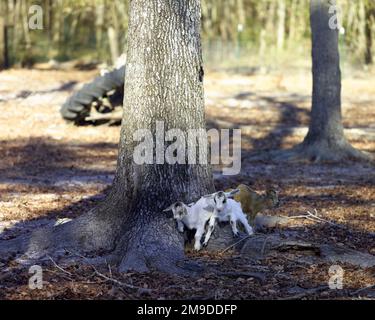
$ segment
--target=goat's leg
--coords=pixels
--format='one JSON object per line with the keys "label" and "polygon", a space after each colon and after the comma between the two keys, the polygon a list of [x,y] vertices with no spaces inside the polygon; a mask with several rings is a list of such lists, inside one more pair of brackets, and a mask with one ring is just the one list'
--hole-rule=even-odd
{"label": "goat's leg", "polygon": [[230,222],[232,229],[232,231],[235,237],[236,235],[236,238],[239,234],[237,227],[237,225],[236,220],[231,217],[230,218]]}
{"label": "goat's leg", "polygon": [[184,225],[182,221],[178,220],[177,221],[177,225],[178,231],[182,233],[183,231],[184,233]]}
{"label": "goat's leg", "polygon": [[247,219],[245,215],[241,215],[239,218],[240,221],[244,227],[248,235],[252,235],[254,233],[252,228],[249,224]]}
{"label": "goat's leg", "polygon": [[202,246],[201,245],[201,239],[204,233],[204,226],[202,227],[200,227],[196,230],[195,237],[194,249],[197,251],[199,251],[200,250]]}
{"label": "goat's leg", "polygon": [[206,233],[204,241],[203,246],[205,246],[207,245],[212,233],[214,230],[216,222],[216,216],[211,216],[209,220],[208,229]]}

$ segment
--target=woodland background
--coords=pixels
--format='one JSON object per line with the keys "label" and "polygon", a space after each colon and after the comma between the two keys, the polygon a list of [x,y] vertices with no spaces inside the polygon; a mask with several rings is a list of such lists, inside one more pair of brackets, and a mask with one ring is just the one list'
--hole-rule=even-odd
{"label": "woodland background", "polygon": [[[0,57],[0,65],[14,65],[29,66],[34,63],[53,59],[60,61],[76,58],[111,62],[123,52],[126,45],[126,37],[128,18],[128,1],[118,0],[2,0],[0,4],[0,29],[4,29],[3,36],[0,35],[0,49],[3,53]],[[304,57],[310,45],[309,5],[307,0],[202,0],[202,38],[206,65],[216,67],[234,65],[239,66],[252,64],[272,66],[280,64],[288,64]],[[375,29],[375,2],[371,0],[342,0],[338,2],[341,19],[344,32],[340,38],[341,59],[357,65],[371,64],[373,60]],[[34,31],[27,28],[28,8],[35,4],[42,6],[44,13],[44,30]],[[7,40],[5,46],[4,35]]]}

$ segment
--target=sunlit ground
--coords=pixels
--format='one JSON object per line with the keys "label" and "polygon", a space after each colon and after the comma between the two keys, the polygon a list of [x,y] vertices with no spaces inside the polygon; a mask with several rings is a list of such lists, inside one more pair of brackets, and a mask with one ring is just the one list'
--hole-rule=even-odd
{"label": "sunlit ground", "polygon": [[[308,69],[291,69],[287,71],[243,73],[209,71],[205,79],[207,127],[242,128],[242,169],[240,175],[223,177],[215,170],[215,182],[218,189],[233,187],[241,181],[262,192],[268,185],[277,185],[281,192],[282,207],[268,211],[269,214],[294,215],[315,209],[326,219],[351,228],[351,234],[305,220],[291,220],[290,227],[302,228],[301,236],[306,240],[340,244],[375,255],[374,241],[375,225],[375,169],[369,165],[349,164],[327,165],[289,165],[249,161],[247,157],[257,151],[291,147],[302,140],[307,130],[311,96],[311,77]],[[4,230],[0,238],[10,238],[56,219],[76,217],[90,209],[102,198],[106,188],[111,184],[116,164],[119,126],[91,126],[77,127],[63,121],[59,113],[60,106],[70,94],[95,76],[96,71],[58,71],[10,70],[0,73],[0,230]],[[274,275],[277,265],[289,279],[269,279],[261,286],[255,281],[237,279],[243,290],[233,285],[233,279],[221,279],[217,284],[211,277],[192,284],[201,292],[179,290],[179,280],[171,278],[166,280],[170,287],[161,285],[156,278],[133,275],[136,283],[156,288],[159,296],[170,297],[194,297],[205,296],[205,291],[215,284],[216,298],[261,298],[293,295],[287,290],[297,286],[312,287],[326,282],[328,266],[314,264],[301,266],[281,257],[265,260],[263,267]],[[375,74],[363,72],[352,72],[343,76],[343,119],[347,137],[354,146],[364,151],[375,152]],[[95,285],[100,285],[98,279],[92,279],[92,290],[83,284],[85,275],[70,286],[53,271],[50,278],[56,277],[61,281],[59,289],[50,282],[48,295],[44,292],[22,294],[22,285],[12,286],[10,279],[8,290],[2,290],[0,297],[20,296],[49,297],[111,297],[111,285],[107,284],[100,290],[94,291]],[[374,269],[363,270],[347,265],[347,286],[357,289],[374,282]],[[230,254],[220,258],[219,264],[228,264],[230,268],[246,269],[250,262],[242,260],[238,264]],[[143,294],[119,290],[118,297],[129,298]],[[346,297],[345,292],[328,292],[321,296]],[[214,264],[217,258],[199,256]],[[19,272],[20,281],[28,275]],[[0,267],[8,263],[0,261]]]}

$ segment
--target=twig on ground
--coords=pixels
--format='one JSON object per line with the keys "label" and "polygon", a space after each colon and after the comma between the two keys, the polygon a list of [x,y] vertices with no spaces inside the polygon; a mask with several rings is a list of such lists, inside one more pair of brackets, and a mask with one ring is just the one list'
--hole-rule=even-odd
{"label": "twig on ground", "polygon": [[219,272],[215,275],[228,277],[235,278],[245,277],[250,278],[254,278],[260,281],[260,282],[264,282],[266,277],[265,276],[263,273],[253,272]]}
{"label": "twig on ground", "polygon": [[220,254],[223,254],[224,253],[238,244],[247,239],[251,237],[250,235],[247,236],[241,239],[235,243],[229,246],[220,252]]}
{"label": "twig on ground", "polygon": [[346,229],[345,227],[331,221],[319,217],[316,209],[314,209],[315,214],[314,214],[309,211],[306,212],[308,213],[304,215],[292,216],[281,216],[288,219],[307,219],[316,222],[327,223],[331,225],[342,229]]}
{"label": "twig on ground", "polygon": [[57,264],[52,258],[53,257],[48,256],[49,260],[51,260],[51,261],[54,265],[56,268],[65,273],[71,276],[72,276],[74,275],[70,272],[64,269]]}
{"label": "twig on ground", "polygon": [[149,293],[153,291],[153,289],[144,288],[142,287],[136,286],[122,282],[114,278],[106,276],[106,275],[98,271],[95,266],[91,263],[89,262],[88,258],[78,253],[71,252],[67,250],[66,251],[68,252],[76,255],[79,257],[83,258],[93,269],[96,275],[121,287],[127,287],[125,288],[135,289],[141,291],[145,293]]}
{"label": "twig on ground", "polygon": [[371,285],[360,289],[350,294],[352,296],[357,295],[362,292],[373,289],[375,288],[375,284],[373,285]]}
{"label": "twig on ground", "polygon": [[149,293],[153,291],[152,289],[145,288],[136,286],[122,282],[114,278],[110,277],[107,276],[99,272],[95,267],[91,265],[95,271],[98,276],[103,278],[120,286],[123,287],[140,290],[143,292],[147,292]]}
{"label": "twig on ground", "polygon": [[280,298],[280,300],[294,300],[301,299],[310,295],[329,289],[329,287],[327,286],[321,286],[316,288],[306,289],[305,291],[295,295],[283,298]]}

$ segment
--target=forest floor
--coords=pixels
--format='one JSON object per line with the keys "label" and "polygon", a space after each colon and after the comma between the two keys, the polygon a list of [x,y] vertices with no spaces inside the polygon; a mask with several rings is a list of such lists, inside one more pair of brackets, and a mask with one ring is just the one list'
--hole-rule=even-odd
{"label": "forest floor", "polygon": [[[256,152],[290,147],[302,141],[307,129],[309,119],[311,82],[309,70],[283,72],[243,74],[228,72],[208,72],[205,81],[207,127],[242,128],[242,165],[240,175],[222,176],[217,168],[214,173],[216,188],[222,189],[245,183],[262,192],[271,184],[280,190],[281,207],[265,212],[271,215],[295,216],[315,211],[328,223],[316,222],[306,219],[292,219],[283,230],[297,231],[300,239],[311,243],[332,244],[375,255],[375,171],[372,165],[351,163],[333,164],[287,164],[248,160]],[[97,71],[60,71],[10,70],[0,74],[0,240],[9,239],[43,225],[53,224],[60,219],[77,217],[96,205],[106,194],[113,178],[116,164],[119,135],[119,126],[75,126],[66,122],[60,117],[59,108],[66,98],[83,83],[91,80]],[[322,299],[375,298],[375,289],[363,289],[375,285],[375,267],[361,267],[354,264],[322,261],[307,262],[298,258],[312,253],[292,250],[257,259],[229,251],[221,254],[188,253],[188,257],[205,263],[210,269],[197,278],[135,273],[118,274],[109,270],[103,272],[111,279],[105,278],[90,266],[71,266],[64,269],[50,264],[44,268],[44,287],[40,290],[30,290],[28,286],[29,269],[15,260],[0,259],[0,299],[183,299],[262,299],[293,298]],[[355,148],[375,153],[375,74],[356,72],[343,77],[343,116],[346,135]],[[344,270],[342,290],[328,289],[331,264],[337,264]],[[249,271],[262,275],[261,279],[250,276]]]}

